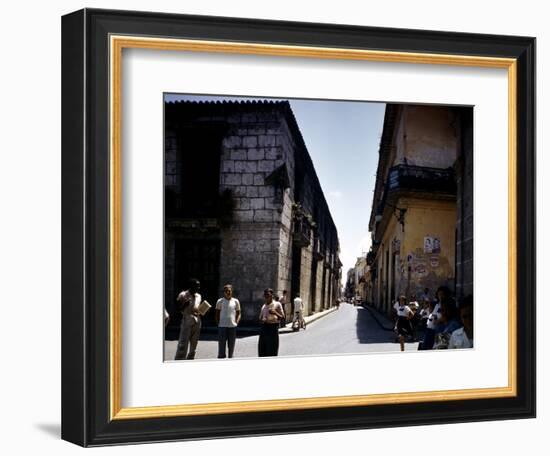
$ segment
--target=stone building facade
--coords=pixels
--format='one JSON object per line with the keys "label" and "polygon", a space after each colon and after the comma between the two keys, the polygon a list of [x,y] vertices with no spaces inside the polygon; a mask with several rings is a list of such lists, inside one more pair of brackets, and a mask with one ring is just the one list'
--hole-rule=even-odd
{"label": "stone building facade", "polygon": [[175,298],[191,276],[201,280],[203,297],[212,303],[221,296],[222,284],[231,283],[234,287],[234,294],[241,302],[244,322],[255,323],[263,300],[263,289],[270,287],[280,294],[287,289],[289,302],[299,291],[308,314],[333,306],[338,295],[340,276],[339,246],[338,235],[310,157],[288,102],[194,102],[181,101],[165,103],[165,303],[169,312],[173,307]]}
{"label": "stone building facade", "polygon": [[389,313],[393,303],[400,294],[419,296],[425,288],[429,288],[432,297],[439,286],[444,285],[456,292],[459,298],[472,291],[473,273],[472,263],[473,259],[472,149],[473,141],[471,108],[403,105],[388,104],[386,108],[372,209],[369,225],[372,236],[372,247],[367,257],[371,272],[372,298],[374,305]]}
{"label": "stone building facade", "polygon": [[456,234],[457,243],[456,248],[456,295],[458,299],[473,294],[473,247],[474,243],[473,236],[474,216],[473,193],[473,181],[474,177],[473,166],[473,110],[464,109],[459,112],[461,128],[459,138],[460,143],[458,157],[454,166],[457,185],[457,211]]}

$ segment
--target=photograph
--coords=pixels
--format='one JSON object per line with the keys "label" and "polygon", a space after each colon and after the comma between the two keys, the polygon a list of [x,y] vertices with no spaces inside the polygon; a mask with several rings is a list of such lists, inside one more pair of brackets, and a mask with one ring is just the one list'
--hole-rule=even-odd
{"label": "photograph", "polygon": [[473,260],[473,124],[474,106],[409,104],[343,100],[259,97],[200,94],[164,93],[164,310],[164,361],[340,355],[446,349],[470,349],[474,347]]}
{"label": "photograph", "polygon": [[286,20],[135,11],[82,9],[62,16],[62,217],[61,438],[85,447],[109,445],[373,429],[416,426],[532,418],[536,415],[535,39],[514,28],[508,35],[486,22],[469,32],[426,24],[363,24]]}

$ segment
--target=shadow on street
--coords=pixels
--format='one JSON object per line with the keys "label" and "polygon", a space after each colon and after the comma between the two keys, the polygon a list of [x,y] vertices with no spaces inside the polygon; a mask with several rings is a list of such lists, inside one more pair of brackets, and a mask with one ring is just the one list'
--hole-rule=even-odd
{"label": "shadow on street", "polygon": [[[218,332],[217,328],[202,328],[199,339],[201,341],[218,341]],[[244,331],[240,331],[237,328],[237,339],[243,339],[259,335],[259,330],[249,329],[248,328]]]}
{"label": "shadow on street", "polygon": [[394,342],[395,336],[393,331],[388,331],[380,326],[380,325],[372,316],[368,310],[363,307],[356,307],[357,313],[356,328],[358,342],[364,344],[381,343]]}

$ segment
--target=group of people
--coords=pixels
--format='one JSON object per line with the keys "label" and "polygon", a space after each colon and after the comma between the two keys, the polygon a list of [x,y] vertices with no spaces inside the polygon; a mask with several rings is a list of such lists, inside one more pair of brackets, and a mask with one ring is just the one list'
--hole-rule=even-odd
{"label": "group of people", "polygon": [[[181,312],[182,318],[175,360],[190,360],[195,358],[202,322],[201,306],[203,302],[200,292],[200,282],[196,279],[191,279],[187,290],[182,291],[177,298],[177,311]],[[286,325],[287,290],[284,290],[281,297],[277,296],[271,288],[266,288],[264,292],[264,302],[259,313],[260,332],[258,346],[258,357],[277,356],[279,347],[279,328]],[[242,315],[240,301],[233,296],[233,287],[230,283],[223,286],[223,295],[215,304],[215,321],[218,328],[218,358],[233,358],[235,349],[237,330]],[[298,329],[307,327],[303,316],[303,302],[298,292],[293,301],[293,317],[292,326]],[[165,309],[165,326],[168,322],[169,317]]]}
{"label": "group of people", "polygon": [[437,289],[435,299],[431,300],[428,287],[424,290],[419,303],[413,294],[408,304],[406,296],[402,295],[394,305],[395,325],[394,329],[397,333],[401,351],[404,351],[404,344],[407,337],[416,340],[419,332],[424,333],[419,345],[418,350],[469,348],[473,348],[473,299],[471,295],[465,297],[459,305],[454,300],[448,287],[442,286]]}

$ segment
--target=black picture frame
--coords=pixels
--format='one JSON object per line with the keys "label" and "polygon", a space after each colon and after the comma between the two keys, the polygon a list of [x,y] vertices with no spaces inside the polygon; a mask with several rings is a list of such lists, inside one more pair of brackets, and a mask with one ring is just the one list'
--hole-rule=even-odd
{"label": "black picture frame", "polygon": [[[214,17],[89,9],[85,9],[64,16],[62,22],[62,438],[81,446],[92,446],[174,440],[342,430],[535,417],[535,295],[535,38],[489,35]],[[338,48],[438,54],[512,58],[517,60],[517,346],[517,393],[515,397],[323,408],[138,419],[111,420],[109,371],[110,367],[109,332],[110,313],[109,186],[109,36],[113,34]]]}

